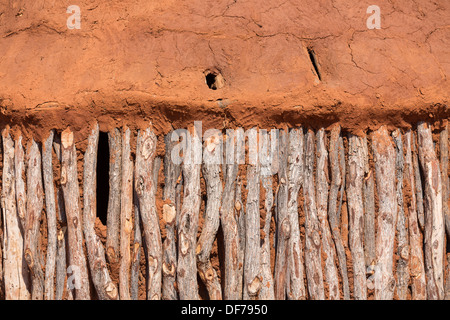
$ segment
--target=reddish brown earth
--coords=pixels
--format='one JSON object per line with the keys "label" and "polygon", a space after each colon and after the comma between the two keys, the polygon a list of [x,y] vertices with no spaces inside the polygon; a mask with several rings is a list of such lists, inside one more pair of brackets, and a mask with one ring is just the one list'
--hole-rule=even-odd
{"label": "reddish brown earth", "polygon": [[[171,1],[76,1],[81,10],[81,29],[69,30],[66,25],[70,1],[19,0],[0,2],[0,87],[1,125],[8,124],[26,134],[42,137],[49,128],[65,129],[69,125],[77,134],[77,141],[86,136],[87,124],[97,119],[103,132],[116,125],[127,124],[133,128],[152,121],[159,134],[200,119],[206,127],[255,126],[266,127],[305,124],[318,127],[338,122],[346,129],[356,132],[383,124],[405,128],[419,119],[448,117],[450,61],[450,2],[445,0],[433,1],[384,0],[355,2],[346,0],[274,1]],[[367,6],[377,4],[381,10],[381,29],[366,29]],[[226,82],[223,88],[211,91],[205,83],[206,70],[221,72]],[[321,79],[316,76],[307,51],[308,46],[315,52]]]}

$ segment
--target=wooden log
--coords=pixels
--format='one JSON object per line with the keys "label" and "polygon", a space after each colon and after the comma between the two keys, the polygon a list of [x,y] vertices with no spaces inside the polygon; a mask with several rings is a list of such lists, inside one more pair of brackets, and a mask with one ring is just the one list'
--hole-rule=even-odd
{"label": "wooden log", "polygon": [[130,287],[130,295],[132,300],[138,300],[139,296],[139,277],[140,263],[142,247],[142,242],[141,223],[139,201],[135,190],[134,189],[133,204],[134,202],[134,241],[132,255],[131,264]]}
{"label": "wooden log", "polygon": [[329,300],[339,300],[340,298],[338,272],[335,264],[336,250],[331,235],[330,227],[328,221],[327,209],[328,191],[328,154],[326,148],[325,132],[322,127],[317,133],[317,151],[316,174],[316,188],[317,210],[317,215],[319,220],[322,239],[322,248],[325,255],[325,264],[324,268],[325,276],[325,281],[328,287],[329,295]]}
{"label": "wooden log", "polygon": [[443,273],[444,269],[444,250],[445,232],[444,217],[442,209],[442,186],[441,175],[439,167],[439,162],[436,156],[434,148],[430,126],[426,123],[421,122],[418,126],[418,141],[419,157],[424,179],[424,194],[425,198],[424,205],[425,224],[424,241],[424,247],[427,287],[427,297],[431,300],[439,300],[444,299],[444,277]]}
{"label": "wooden log", "polygon": [[222,200],[222,205],[220,209],[221,224],[223,231],[224,238],[225,272],[225,281],[223,291],[223,298],[227,300],[237,300],[242,298],[242,289],[239,288],[239,283],[243,283],[239,279],[239,263],[238,254],[239,240],[238,225],[235,213],[235,198],[236,180],[238,171],[237,158],[235,154],[235,143],[239,143],[241,135],[239,131],[231,133],[227,131],[227,135],[225,140],[226,144],[226,161],[224,175],[225,185]]}
{"label": "wooden log", "polygon": [[399,129],[397,129],[391,134],[394,140],[396,153],[396,167],[397,189],[396,191],[397,195],[398,212],[397,225],[397,251],[399,258],[397,261],[397,296],[399,300],[407,300],[409,277],[409,241],[406,218],[404,211],[403,198],[403,176],[404,166],[403,145],[401,133]]}
{"label": "wooden log", "polygon": [[419,226],[422,232],[424,231],[425,227],[424,208],[423,193],[423,187],[422,178],[419,166],[419,158],[418,151],[416,146],[417,140],[413,131],[412,136],[412,140],[413,164],[414,168],[416,192],[417,208],[418,220]]}
{"label": "wooden log", "polygon": [[47,237],[47,253],[45,270],[44,291],[44,300],[54,300],[55,295],[54,286],[54,280],[56,264],[57,238],[57,227],[56,208],[53,173],[52,156],[52,150],[54,131],[51,130],[49,136],[45,142],[42,154],[42,163],[45,197],[48,236]]}
{"label": "wooden log", "polygon": [[445,219],[446,231],[447,237],[450,237],[450,214],[448,208],[449,189],[448,166],[448,125],[446,124],[444,129],[440,133],[440,160],[441,168],[442,190],[443,212]]}
{"label": "wooden log", "polygon": [[257,300],[262,285],[260,275],[260,214],[259,209],[260,187],[260,173],[259,162],[254,165],[250,163],[247,167],[247,196],[246,211],[245,218],[246,216],[245,228],[246,232],[245,249],[243,295],[244,300]]}
{"label": "wooden log", "polygon": [[39,244],[40,222],[43,206],[43,192],[42,179],[41,156],[39,148],[36,142],[32,140],[31,146],[28,152],[27,187],[28,185],[27,200],[26,227],[25,231],[24,252],[25,259],[29,267],[32,281],[32,300],[43,300],[44,288],[44,275],[41,263]]}
{"label": "wooden log", "polygon": [[143,227],[143,233],[145,242],[148,265],[148,272],[147,295],[147,299],[157,300],[161,299],[162,289],[162,250],[161,235],[159,225],[159,219],[156,210],[155,196],[156,192],[156,185],[153,171],[156,152],[156,137],[149,127],[145,130],[140,130],[138,134],[136,152],[135,187],[139,202],[140,213]]}
{"label": "wooden log", "polygon": [[131,154],[130,137],[131,133],[129,128],[123,128],[122,145],[122,171],[121,196],[120,227],[120,256],[119,279],[119,291],[121,300],[131,300],[129,280],[131,261],[130,245],[132,228],[133,192],[133,161]]}
{"label": "wooden log", "polygon": [[[195,128],[190,137],[185,137],[188,142],[188,149],[183,160],[182,166],[182,170],[185,181],[184,190],[184,198],[180,215],[178,230],[178,254],[177,285],[181,300],[199,300],[197,277],[197,269],[195,253],[195,249],[200,206],[201,202],[200,193],[200,174],[201,152],[201,144]],[[237,261],[237,252],[235,252],[235,258]],[[234,199],[234,191],[232,195]]]}
{"label": "wooden log", "polygon": [[62,158],[61,175],[61,183],[64,195],[65,212],[67,217],[68,237],[68,260],[69,262],[68,271],[71,275],[68,280],[69,285],[74,291],[74,298],[77,300],[86,300],[90,299],[90,287],[87,268],[86,258],[83,249],[83,243],[82,222],[80,208],[80,202],[78,178],[77,165],[77,156],[74,141],[73,132],[68,128],[61,133]]}
{"label": "wooden log", "polygon": [[18,215],[19,217],[21,230],[24,231],[26,226],[26,206],[27,198],[24,178],[25,174],[25,156],[24,149],[22,143],[22,136],[20,136],[15,143],[14,150],[15,155],[14,159],[15,181],[16,202]]}
{"label": "wooden log", "polygon": [[349,228],[348,223],[348,211],[342,214],[342,210],[343,196],[345,191],[346,185],[346,175],[347,177],[346,168],[345,152],[343,138],[341,135],[339,138],[339,163],[341,172],[342,182],[340,192],[340,197],[338,209],[337,214],[341,227],[341,232],[342,238],[344,245],[344,247],[348,248],[348,244],[349,240],[348,237],[349,231],[348,233]]}
{"label": "wooden log", "polygon": [[178,300],[178,294],[176,288],[177,252],[176,243],[176,223],[179,210],[176,205],[177,199],[180,195],[177,191],[177,185],[181,172],[181,166],[173,161],[172,162],[171,156],[176,143],[171,140],[172,133],[170,133],[165,136],[165,141],[166,151],[164,161],[164,169],[165,183],[163,193],[163,199],[165,202],[163,206],[163,217],[166,229],[166,238],[163,244],[163,261],[162,270],[163,274],[162,285],[162,298],[165,300]]}
{"label": "wooden log", "polygon": [[[264,206],[265,214],[263,232],[263,239],[260,247],[261,257],[260,259],[262,283],[259,295],[259,300],[271,300],[275,299],[273,277],[271,267],[271,257],[270,252],[271,248],[270,243],[270,228],[272,217],[272,211],[274,198],[273,193],[273,180],[271,167],[273,160],[268,157],[269,161],[260,161],[261,166],[260,175],[261,182],[264,189]],[[261,135],[260,142],[261,140],[264,144],[260,150],[264,157],[268,156],[269,141],[268,136],[266,131],[260,131]]]}
{"label": "wooden log", "polygon": [[[275,267],[274,282],[275,298],[278,300],[285,300],[287,288],[288,268],[289,240],[291,229],[290,221],[288,213],[288,199],[289,195],[288,182],[288,160],[289,138],[287,130],[279,130],[279,137],[278,178],[279,183],[276,198],[276,248]],[[293,278],[294,285],[290,290],[300,290],[300,287],[294,273]],[[300,298],[300,292],[294,292],[293,296]]]}
{"label": "wooden log", "polygon": [[288,210],[289,228],[290,230],[289,235],[287,259],[287,298],[293,300],[305,300],[307,295],[304,280],[304,268],[302,243],[300,237],[298,203],[298,194],[303,183],[304,161],[304,139],[303,128],[291,129],[289,133],[289,138],[287,166],[288,171],[287,175],[288,195],[287,212]]}
{"label": "wooden log", "polygon": [[328,202],[328,216],[331,230],[336,249],[339,264],[339,268],[342,281],[343,299],[348,301],[350,298],[350,293],[348,276],[346,256],[340,229],[340,225],[337,207],[338,205],[337,200],[340,186],[342,182],[339,161],[339,150],[340,126],[335,126],[331,132],[329,152],[331,173],[331,180]]}
{"label": "wooden log", "polygon": [[[364,163],[364,173],[365,177],[363,183],[364,211],[364,247],[366,271],[370,273],[373,272],[376,262],[376,251],[375,228],[375,187],[373,170],[370,168],[369,161],[369,152],[367,139],[366,135],[363,139]],[[372,278],[367,279],[367,287],[373,289],[374,284],[373,283]]]}
{"label": "wooden log", "polygon": [[222,300],[221,286],[216,271],[213,267],[210,260],[210,256],[212,248],[220,223],[220,217],[219,213],[223,188],[220,176],[220,165],[216,155],[222,156],[223,154],[219,137],[215,136],[211,136],[206,138],[203,154],[203,166],[202,170],[206,185],[207,199],[205,217],[201,234],[197,242],[196,252],[197,260],[197,265],[200,278],[205,285],[211,300]]}
{"label": "wooden log", "polygon": [[110,156],[109,163],[109,194],[107,214],[107,228],[106,251],[108,262],[113,265],[119,263],[120,245],[120,226],[121,204],[122,178],[122,137],[119,129],[116,128],[108,133],[109,151]]}
{"label": "wooden log", "polygon": [[20,228],[20,219],[17,212],[15,193],[14,150],[14,143],[10,136],[8,127],[2,131],[3,149],[2,199],[3,229],[3,272],[5,291],[5,300],[26,300],[30,299],[30,292],[31,286],[29,278],[28,267],[23,255],[24,241]]}
{"label": "wooden log", "polygon": [[96,203],[97,187],[96,183],[97,157],[99,134],[99,128],[96,123],[88,138],[88,145],[84,155],[84,172],[83,195],[83,227],[86,244],[88,260],[89,262],[90,274],[98,296],[100,300],[118,300],[118,291],[116,286],[112,281],[106,263],[105,252],[100,239],[96,234],[94,229],[96,217]]}
{"label": "wooden log", "polygon": [[234,208],[235,212],[235,217],[237,222],[239,242],[238,251],[238,296],[243,297],[244,266],[245,260],[246,234],[246,216],[244,213],[244,206],[242,200],[242,181],[238,173],[238,176],[236,181],[235,196],[235,204]]}
{"label": "wooden log", "polygon": [[305,202],[305,235],[306,239],[305,250],[305,259],[309,298],[315,300],[325,300],[322,268],[321,263],[321,252],[322,250],[320,232],[320,226],[317,214],[314,177],[315,142],[315,136],[313,131],[309,129],[306,135],[306,152],[305,161],[304,182],[303,187]]}
{"label": "wooden log", "polygon": [[364,238],[364,205],[363,198],[364,160],[364,155],[363,138],[350,134],[348,137],[349,144],[348,159],[348,170],[349,174],[346,188],[349,217],[349,228],[350,226],[349,243],[352,257],[354,280],[354,298],[357,300],[367,300],[366,272],[364,250],[363,244]]}
{"label": "wooden log", "polygon": [[412,135],[411,130],[408,130],[405,136],[406,140],[405,175],[405,184],[410,187],[411,197],[408,204],[408,219],[410,242],[410,253],[409,258],[411,286],[411,294],[413,300],[426,300],[426,283],[424,262],[423,253],[423,244],[418,222],[416,207],[415,178],[411,149]]}
{"label": "wooden log", "polygon": [[374,283],[375,289],[375,299],[380,300],[392,300],[395,287],[395,279],[393,275],[393,256],[395,233],[395,228],[397,220],[397,204],[395,182],[395,153],[391,139],[385,127],[382,127],[373,133],[372,138],[375,166],[377,190],[379,199],[379,205],[376,246],[377,264],[375,267]]}

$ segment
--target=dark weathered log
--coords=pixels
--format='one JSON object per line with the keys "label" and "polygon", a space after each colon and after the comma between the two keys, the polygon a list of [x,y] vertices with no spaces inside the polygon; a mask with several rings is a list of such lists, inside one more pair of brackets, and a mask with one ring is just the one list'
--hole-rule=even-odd
{"label": "dark weathered log", "polygon": [[397,225],[397,251],[399,258],[397,261],[397,296],[399,300],[406,300],[407,298],[409,279],[409,240],[406,219],[403,203],[403,175],[404,167],[403,144],[400,130],[396,129],[392,134],[396,149],[396,167],[397,189],[396,191],[397,195],[398,212]]}
{"label": "dark weathered log", "polygon": [[413,131],[412,136],[412,153],[413,151],[412,157],[415,177],[416,195],[417,205],[418,223],[421,230],[423,232],[425,228],[424,207],[423,192],[423,188],[422,177],[420,172],[419,163],[419,159],[418,150],[416,149],[417,139]]}
{"label": "dark weathered log", "polygon": [[98,124],[96,124],[92,130],[88,138],[88,145],[84,155],[84,167],[83,200],[84,204],[83,209],[83,226],[91,277],[98,296],[100,300],[118,300],[118,291],[116,286],[112,281],[107,267],[104,249],[100,239],[96,234],[94,228],[96,216],[96,200],[97,188],[96,181],[97,159],[99,132]]}
{"label": "dark weathered log", "polygon": [[[195,253],[196,241],[201,200],[200,195],[200,174],[201,152],[201,143],[195,128],[194,131],[186,139],[188,147],[182,163],[182,167],[185,185],[184,186],[184,198],[180,215],[178,230],[178,254],[177,285],[181,300],[195,300],[199,299],[197,278],[197,269]],[[235,258],[237,261],[237,252],[235,252]],[[231,196],[234,198],[234,191]]]}
{"label": "dark weathered log", "polygon": [[[270,228],[272,217],[272,210],[274,198],[272,186],[273,182],[271,166],[273,161],[260,161],[261,165],[261,169],[260,172],[262,185],[264,189],[264,205],[265,215],[263,231],[264,236],[261,245],[261,259],[260,257],[262,284],[259,296],[259,300],[272,300],[275,298],[274,291],[273,275],[271,270],[270,249],[271,251],[270,242]],[[267,157],[268,148],[269,144],[267,132],[263,131],[262,132],[260,140],[264,143],[267,148],[262,147],[261,153],[262,153],[264,157]]]}
{"label": "dark weathered log", "polygon": [[377,190],[379,199],[379,205],[376,246],[377,264],[375,267],[375,277],[374,281],[375,291],[375,298],[378,300],[392,300],[395,287],[395,279],[393,275],[393,255],[395,234],[395,230],[397,219],[397,207],[395,181],[395,153],[391,139],[385,127],[382,127],[373,133],[372,138],[375,166]]}
{"label": "dark weathered log", "polygon": [[[363,183],[364,209],[364,247],[366,271],[373,272],[376,262],[375,218],[375,188],[373,171],[370,167],[369,162],[369,152],[367,139],[366,135],[363,139],[364,161],[364,171],[365,177]],[[372,277],[367,280],[367,287],[373,289],[373,282]]]}
{"label": "dark weathered log", "polygon": [[363,138],[350,134],[348,137],[349,144],[348,155],[348,170],[349,174],[346,188],[349,217],[350,232],[349,237],[349,244],[352,256],[354,280],[354,297],[358,300],[367,300],[366,270],[364,256],[364,249],[363,244],[364,238],[364,205],[363,198],[364,160],[364,155]]}
{"label": "dark weathered log", "polygon": [[54,286],[54,281],[56,261],[57,241],[57,224],[56,211],[55,194],[53,180],[52,150],[54,131],[52,130],[44,144],[42,154],[42,163],[45,197],[46,211],[48,231],[47,242],[47,253],[45,270],[44,293],[44,298],[47,300],[54,300],[55,295]]}
{"label": "dark weathered log", "polygon": [[196,251],[197,261],[197,265],[200,277],[206,287],[211,300],[222,300],[221,286],[216,271],[213,267],[210,260],[210,256],[212,248],[220,222],[220,217],[219,212],[221,203],[222,189],[222,184],[220,176],[220,157],[218,160],[218,154],[221,158],[223,154],[219,137],[215,136],[211,136],[206,138],[203,154],[203,175],[206,185],[207,199],[205,216],[202,231],[197,243]]}
{"label": "dark weathered log", "polygon": [[163,220],[165,221],[166,233],[166,238],[163,244],[162,285],[162,298],[165,300],[176,300],[178,297],[176,286],[177,253],[176,250],[176,225],[177,217],[179,214],[179,208],[177,211],[176,200],[177,196],[181,196],[177,192],[177,185],[181,172],[181,166],[173,161],[171,158],[175,143],[171,139],[172,133],[170,133],[165,136],[165,141],[166,151],[164,161],[164,171],[165,181],[163,193],[163,200],[166,202],[163,206]]}
{"label": "dark weathered log", "polygon": [[42,179],[41,156],[39,148],[36,142],[32,140],[31,146],[28,152],[27,184],[28,188],[27,197],[27,204],[26,223],[24,247],[24,255],[30,271],[32,282],[32,300],[42,300],[44,292],[44,274],[40,259],[41,253],[39,249],[40,220],[43,208],[43,192]]}
{"label": "dark weathered log", "polygon": [[260,172],[259,163],[254,165],[250,164],[247,167],[247,196],[246,211],[245,218],[246,216],[245,228],[246,232],[245,249],[244,271],[243,294],[243,300],[257,300],[260,289],[261,289],[260,268],[260,218],[259,209],[260,187]]}
{"label": "dark weathered log", "polygon": [[449,189],[448,166],[448,125],[446,124],[444,129],[440,133],[440,158],[441,168],[442,190],[443,212],[445,219],[447,237],[450,237],[450,214],[448,208]]}
{"label": "dark weathered log", "polygon": [[290,231],[288,244],[287,271],[288,275],[287,284],[287,298],[295,300],[306,299],[306,290],[304,280],[304,268],[302,243],[300,237],[298,203],[298,197],[299,191],[303,183],[304,161],[304,139],[303,128],[291,129],[289,133],[288,160],[288,202],[287,206]]}
{"label": "dark weathered log", "polygon": [[320,226],[317,214],[315,195],[314,170],[315,148],[315,136],[313,131],[309,129],[306,135],[306,149],[305,166],[303,187],[305,202],[305,234],[306,238],[305,253],[305,260],[309,297],[314,300],[325,300],[322,268],[321,263],[321,252],[322,250],[320,232]]}
{"label": "dark weathered log", "polygon": [[242,289],[239,288],[239,283],[243,283],[239,279],[239,262],[238,255],[239,239],[238,226],[235,211],[235,199],[236,179],[238,171],[238,166],[236,161],[237,157],[235,154],[235,143],[239,143],[242,138],[237,130],[237,134],[233,133],[227,132],[226,143],[226,154],[224,176],[225,184],[220,211],[221,223],[224,237],[225,273],[225,280],[223,294],[223,298],[227,300],[236,300],[242,298]]}
{"label": "dark weathered log", "polygon": [[139,278],[140,262],[142,247],[142,242],[141,223],[139,203],[137,195],[134,189],[133,201],[134,205],[134,243],[132,249],[131,267],[130,284],[130,294],[132,300],[138,300],[139,296]]}
{"label": "dark weathered log", "polygon": [[2,131],[3,149],[2,199],[1,203],[3,218],[3,263],[5,294],[5,300],[26,300],[30,299],[30,284],[28,267],[23,255],[24,241],[20,228],[20,219],[17,212],[15,193],[14,150],[14,143],[10,136],[8,127]]}
{"label": "dark weathered log", "polygon": [[77,158],[73,133],[70,129],[66,129],[61,135],[62,156],[61,179],[61,183],[64,194],[65,211],[67,216],[68,238],[68,257],[69,264],[67,272],[71,274],[68,279],[68,284],[70,289],[74,289],[74,295],[76,300],[86,300],[90,299],[90,290],[86,259],[83,249],[83,243],[82,222],[80,208],[80,200],[78,179],[77,166]]}
{"label": "dark weathered log", "polygon": [[348,241],[349,243],[348,234],[349,234],[348,229],[348,211],[343,216],[342,211],[343,196],[345,191],[346,185],[346,175],[347,177],[346,168],[345,152],[343,138],[341,135],[339,138],[339,162],[341,173],[342,182],[340,190],[340,197],[337,214],[339,223],[340,223],[341,233],[343,243],[346,248],[348,247]]}
{"label": "dark weathered log", "polygon": [[122,174],[122,137],[119,129],[116,128],[108,133],[109,151],[110,156],[109,163],[109,194],[107,214],[107,228],[106,251],[108,262],[111,264],[116,264],[119,262],[120,246],[120,226],[121,204]]}
{"label": "dark weathered log", "polygon": [[324,269],[325,281],[328,287],[329,297],[330,300],[339,300],[340,298],[338,273],[335,263],[336,254],[334,244],[331,235],[327,214],[328,186],[328,154],[326,149],[325,132],[323,128],[317,132],[317,148],[316,177],[316,188],[317,210],[317,215],[319,220],[322,243],[322,248],[325,255],[325,264]]}
{"label": "dark weathered log", "polygon": [[244,265],[245,259],[246,235],[246,217],[244,213],[244,206],[242,200],[242,181],[238,173],[238,176],[236,181],[235,198],[235,205],[234,207],[238,230],[239,241],[238,252],[238,291],[239,289],[238,296],[243,298]]}
{"label": "dark weathered log", "polygon": [[416,208],[416,199],[414,175],[414,169],[411,152],[411,148],[412,134],[410,129],[405,135],[406,141],[406,153],[405,162],[406,166],[405,175],[405,183],[409,187],[411,194],[411,198],[408,204],[408,215],[410,243],[410,250],[409,261],[411,278],[411,292],[413,300],[426,300],[426,283],[424,261],[422,248],[423,248],[422,238],[420,232]]}
{"label": "dark weathered log", "polygon": [[343,296],[344,300],[350,300],[350,294],[348,277],[346,257],[345,251],[340,230],[340,224],[337,209],[338,204],[337,199],[340,185],[342,181],[339,162],[339,148],[340,126],[335,126],[331,132],[329,157],[330,155],[331,179],[328,208],[328,217],[335,245],[339,263],[339,268],[342,281]]}
{"label": "dark weathered log", "polygon": [[445,232],[444,217],[442,209],[442,190],[441,173],[439,167],[439,163],[434,148],[430,126],[426,123],[421,122],[418,126],[418,141],[419,157],[424,179],[424,194],[425,198],[424,205],[425,222],[424,243],[424,247],[427,287],[427,297],[431,300],[439,300],[444,299],[444,260]]}
{"label": "dark weathered log", "polygon": [[162,289],[162,249],[161,236],[158,216],[156,210],[155,196],[156,192],[156,186],[154,174],[154,164],[156,152],[156,137],[150,128],[138,132],[136,152],[135,187],[139,202],[140,213],[143,227],[143,232],[146,249],[148,268],[147,299],[156,300],[161,299]]}
{"label": "dark weathered log", "polygon": [[132,227],[133,194],[133,160],[131,155],[130,136],[131,135],[130,128],[123,128],[122,143],[122,173],[121,193],[120,230],[120,256],[119,279],[119,291],[121,300],[131,300],[129,281],[131,261],[130,246]]}
{"label": "dark weathered log", "polygon": [[26,204],[27,198],[24,178],[25,174],[25,156],[24,149],[22,143],[22,136],[19,136],[14,146],[15,150],[14,164],[15,176],[15,189],[17,210],[20,221],[21,230],[25,230],[26,224]]}
{"label": "dark weathered log", "polygon": [[[286,296],[287,284],[286,285],[288,269],[289,240],[291,229],[288,211],[288,199],[289,195],[288,184],[288,162],[289,136],[287,130],[279,130],[279,145],[278,168],[278,182],[279,180],[278,190],[276,196],[276,217],[277,221],[276,226],[276,246],[275,269],[274,280],[275,298],[278,300],[284,300]],[[289,289],[299,289],[298,284],[294,284],[294,287]],[[297,279],[293,279],[294,283]]]}

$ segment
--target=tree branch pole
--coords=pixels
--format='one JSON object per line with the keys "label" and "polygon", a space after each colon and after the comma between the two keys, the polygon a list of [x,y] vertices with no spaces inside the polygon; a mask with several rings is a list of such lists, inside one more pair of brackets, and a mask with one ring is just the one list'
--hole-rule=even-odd
{"label": "tree branch pole", "polygon": [[24,149],[22,143],[22,136],[20,136],[15,143],[14,150],[15,155],[14,159],[15,177],[15,182],[16,200],[17,210],[20,222],[21,230],[25,230],[26,224],[26,204],[27,198],[25,182],[24,178],[25,174],[25,156]]}

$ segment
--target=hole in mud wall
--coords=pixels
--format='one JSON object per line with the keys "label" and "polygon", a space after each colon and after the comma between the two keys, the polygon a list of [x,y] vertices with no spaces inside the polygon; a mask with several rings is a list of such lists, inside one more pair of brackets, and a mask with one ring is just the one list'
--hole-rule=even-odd
{"label": "hole in mud wall", "polygon": [[222,88],[224,85],[224,79],[220,73],[212,72],[207,72],[205,76],[205,79],[206,83],[210,89],[215,90]]}
{"label": "hole in mud wall", "polygon": [[109,153],[108,134],[104,132],[100,132],[99,137],[98,151],[97,166],[97,217],[99,218],[103,225],[106,225],[107,219],[107,213],[109,193]]}
{"label": "hole in mud wall", "polygon": [[313,49],[314,48],[308,47],[307,49],[309,57],[314,69],[317,76],[320,81],[321,81],[321,75],[319,71],[317,58],[315,53]]}

